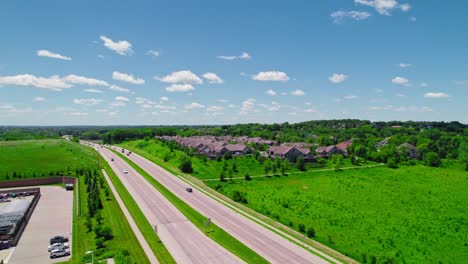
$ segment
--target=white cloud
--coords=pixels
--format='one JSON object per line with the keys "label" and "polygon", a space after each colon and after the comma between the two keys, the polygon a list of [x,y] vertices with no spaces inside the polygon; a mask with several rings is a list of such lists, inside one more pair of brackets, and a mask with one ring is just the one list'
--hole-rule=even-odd
{"label": "white cloud", "polygon": [[224,107],[220,106],[209,106],[207,109],[208,112],[219,112],[224,110]]}
{"label": "white cloud", "polygon": [[392,79],[392,83],[396,84],[401,85],[407,86],[409,84],[409,80],[405,78],[397,76],[398,77],[396,77]]}
{"label": "white cloud", "polygon": [[295,90],[291,92],[292,95],[297,96],[304,96],[305,94],[306,93],[301,90]]}
{"label": "white cloud", "polygon": [[402,4],[399,6],[402,11],[406,12],[410,10],[411,8],[411,6],[407,3],[403,4]]}
{"label": "white cloud", "polygon": [[194,91],[195,89],[192,85],[188,84],[173,84],[165,88],[167,92],[187,92]]}
{"label": "white cloud", "polygon": [[68,112],[64,114],[67,114],[65,115],[74,116],[88,116],[88,113],[86,112]]}
{"label": "white cloud", "polygon": [[126,103],[122,101],[116,101],[114,102],[113,102],[109,105],[112,107],[122,107],[126,106]]}
{"label": "white cloud", "polygon": [[223,99],[218,99],[218,102],[225,103],[229,102],[229,100]]}
{"label": "white cloud", "polygon": [[441,92],[427,92],[429,93],[425,93],[424,96],[426,98],[445,98],[449,97],[449,95],[445,93]]}
{"label": "white cloud", "polygon": [[414,22],[418,19],[416,17],[412,16],[411,15],[410,19],[413,23]]}
{"label": "white cloud", "polygon": [[115,85],[111,85],[109,88],[110,90],[120,92],[129,93],[130,91],[129,89],[125,88]]}
{"label": "white cloud", "polygon": [[428,87],[428,83],[424,82],[423,82],[419,85],[422,87]]}
{"label": "white cloud", "polygon": [[73,75],[74,74],[64,77],[64,79],[65,81],[70,83],[77,84],[97,86],[108,86],[109,84],[107,82],[100,80],[92,78],[88,78],[88,77]]}
{"label": "white cloud", "polygon": [[357,21],[364,20],[370,17],[372,15],[366,12],[352,11],[335,11],[330,15],[333,20],[334,23],[339,24],[344,23],[347,18],[352,19]]}
{"label": "white cloud", "polygon": [[345,81],[348,77],[347,75],[340,73],[334,73],[333,75],[329,77],[329,81],[333,83],[340,83]]}
{"label": "white cloud", "polygon": [[187,105],[184,106],[185,109],[188,110],[198,109],[205,108],[205,106],[201,104],[196,102],[192,102],[191,104]]}
{"label": "white cloud", "polygon": [[192,72],[188,70],[181,70],[183,71],[172,72],[172,73],[161,78],[157,77],[154,78],[162,82],[171,83],[198,84],[202,84],[203,82],[204,81]]}
{"label": "white cloud", "polygon": [[275,96],[277,93],[271,89],[267,91],[266,90],[266,94],[271,96]]}
{"label": "white cloud", "polygon": [[246,60],[251,59],[251,57],[248,53],[244,52],[242,52],[242,54],[238,56],[217,56],[217,58],[227,60],[234,60],[239,59]]}
{"label": "white cloud", "polygon": [[224,82],[217,74],[209,72],[208,72],[203,75],[203,76],[208,82],[209,83],[217,84],[221,84]]}
{"label": "white cloud", "polygon": [[159,98],[161,99],[159,100],[164,101],[169,101],[169,98],[164,96]]}
{"label": "white cloud", "polygon": [[254,99],[245,99],[241,104],[241,109],[240,107],[241,113],[245,113],[253,109],[255,105],[256,100]]}
{"label": "white cloud", "polygon": [[63,89],[72,87],[72,85],[66,82],[57,75],[52,76],[47,78],[43,77],[37,77],[33,75],[27,74],[22,75],[8,76],[0,76],[0,85],[28,86],[33,87],[53,90],[54,91],[62,91]]}
{"label": "white cloud", "polygon": [[149,50],[146,54],[149,56],[156,57],[158,57],[162,54],[158,51],[152,50]]}
{"label": "white cloud", "polygon": [[103,93],[103,91],[102,90],[94,89],[84,89],[83,91],[91,93]]}
{"label": "white cloud", "polygon": [[278,71],[268,71],[266,72],[260,72],[257,74],[252,76],[253,81],[254,80],[261,81],[279,81],[284,82],[289,80],[289,78],[286,73]]}
{"label": "white cloud", "polygon": [[136,84],[140,85],[145,83],[145,80],[144,80],[140,78],[132,76],[134,75],[118,72],[119,71],[114,71],[112,75],[113,80],[117,80],[134,84]]}
{"label": "white cloud", "polygon": [[38,50],[37,52],[37,56],[46,57],[57,59],[70,61],[73,58],[66,56],[60,54],[51,52],[47,50]]}
{"label": "white cloud", "polygon": [[398,2],[395,0],[355,0],[354,2],[358,4],[360,4],[372,7],[380,14],[385,15],[390,15],[390,12],[397,7],[398,7]]}
{"label": "white cloud", "polygon": [[399,67],[404,68],[412,66],[410,65],[412,64],[405,63],[401,63],[400,62]]}
{"label": "white cloud", "polygon": [[350,100],[356,99],[359,97],[355,95],[347,95],[349,96],[344,96],[345,99]]}
{"label": "white cloud", "polygon": [[100,36],[100,39],[104,42],[104,46],[111,50],[116,52],[117,54],[124,55],[131,55],[133,52],[132,48],[132,44],[129,42],[124,40],[122,41],[118,41],[114,42],[112,39],[108,38],[105,36]]}
{"label": "white cloud", "polygon": [[406,97],[406,95],[401,93],[397,93],[396,96],[399,97]]}
{"label": "white cloud", "polygon": [[92,98],[87,99],[81,98],[83,99],[73,99],[73,103],[75,104],[86,105],[96,105],[102,102],[104,100]]}
{"label": "white cloud", "polygon": [[35,96],[34,101],[38,102],[42,102],[47,100],[43,97],[36,97]]}
{"label": "white cloud", "polygon": [[399,106],[388,105],[384,106],[371,106],[367,109],[374,111],[385,111],[404,112],[414,112],[421,113],[430,112],[434,112],[432,111],[434,110],[429,107],[425,106]]}
{"label": "white cloud", "polygon": [[313,108],[309,108],[304,111],[307,113],[317,113],[319,112],[315,109]]}
{"label": "white cloud", "polygon": [[128,102],[129,100],[129,98],[122,96],[119,96],[115,97],[116,102],[117,101]]}

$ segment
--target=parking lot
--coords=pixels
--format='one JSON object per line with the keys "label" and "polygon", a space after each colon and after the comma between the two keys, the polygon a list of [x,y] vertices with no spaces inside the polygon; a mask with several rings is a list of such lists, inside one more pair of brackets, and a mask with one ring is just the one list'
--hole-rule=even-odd
{"label": "parking lot", "polygon": [[[50,259],[48,249],[50,238],[57,235],[68,236],[70,239],[70,250],[71,248],[71,239],[73,211],[73,192],[67,191],[61,187],[57,186],[40,186],[41,192],[41,197],[17,246],[8,250],[8,255],[4,260],[5,263],[20,264],[28,264],[32,263],[39,264],[62,262],[70,259],[70,257],[63,257],[55,259]],[[7,252],[2,252],[2,256]]]}

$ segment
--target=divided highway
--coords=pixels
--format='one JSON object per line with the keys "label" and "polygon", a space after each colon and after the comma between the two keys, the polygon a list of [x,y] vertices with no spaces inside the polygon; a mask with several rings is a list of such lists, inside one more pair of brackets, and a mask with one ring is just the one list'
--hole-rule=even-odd
{"label": "divided highway", "polygon": [[[210,217],[213,222],[244,244],[249,247],[270,262],[279,264],[290,263],[298,264],[313,263],[328,263],[327,261],[297,245],[255,222],[239,214],[203,193],[196,191],[190,193],[185,190],[187,184],[177,177],[150,161],[137,154],[132,153],[128,158],[138,165],[173,193],[186,203],[206,217]],[[335,261],[332,257],[327,257],[332,260]]]}
{"label": "divided highway", "polygon": [[[177,263],[243,263],[243,261],[207,237],[180,212],[160,193],[130,166],[124,161],[109,150],[95,145],[95,147],[106,160],[132,196],[150,223],[156,226],[157,233],[160,238]],[[128,173],[123,173],[125,169]],[[113,157],[114,161],[110,161]]]}

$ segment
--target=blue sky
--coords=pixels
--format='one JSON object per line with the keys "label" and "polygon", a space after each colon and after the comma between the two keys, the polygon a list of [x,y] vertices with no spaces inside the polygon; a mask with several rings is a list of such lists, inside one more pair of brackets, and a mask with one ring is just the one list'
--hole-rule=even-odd
{"label": "blue sky", "polygon": [[328,1],[134,1],[41,1],[7,0],[0,2],[0,125],[162,125],[296,122],[318,119],[353,118],[375,120],[435,120],[468,122],[468,32],[467,1],[334,0]]}

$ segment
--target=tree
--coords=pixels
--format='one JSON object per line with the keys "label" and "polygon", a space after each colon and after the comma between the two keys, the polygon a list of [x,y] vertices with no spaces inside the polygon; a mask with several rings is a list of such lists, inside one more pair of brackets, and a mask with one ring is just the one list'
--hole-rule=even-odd
{"label": "tree", "polygon": [[265,162],[264,167],[265,174],[268,174],[271,169],[271,162],[268,158]]}
{"label": "tree", "polygon": [[179,169],[183,172],[186,173],[192,173],[193,171],[191,158],[185,155],[181,157]]}
{"label": "tree", "polygon": [[306,170],[305,165],[305,161],[303,157],[299,157],[297,160],[297,167],[300,171],[304,171]]}
{"label": "tree", "polygon": [[234,172],[238,172],[237,166],[235,162],[232,164],[232,171]]}
{"label": "tree", "polygon": [[398,168],[398,166],[395,158],[393,157],[389,158],[387,161],[387,166],[390,168],[394,168],[392,169]]}
{"label": "tree", "polygon": [[441,165],[441,161],[439,156],[437,153],[433,152],[427,152],[424,157],[424,161],[425,165],[433,167],[438,167]]}
{"label": "tree", "polygon": [[309,238],[311,238],[315,237],[315,232],[314,228],[310,227],[311,228],[308,228],[306,233]]}
{"label": "tree", "polygon": [[298,228],[299,232],[304,233],[305,233],[306,229],[305,225],[301,223],[301,224],[298,225]]}
{"label": "tree", "polygon": [[246,181],[250,181],[251,179],[250,175],[247,173],[245,175],[245,179]]}
{"label": "tree", "polygon": [[225,174],[223,170],[220,174],[220,181],[224,182],[225,180]]}
{"label": "tree", "polygon": [[468,141],[463,141],[460,145],[458,149],[458,156],[461,161],[465,164],[465,170],[468,171]]}

